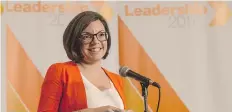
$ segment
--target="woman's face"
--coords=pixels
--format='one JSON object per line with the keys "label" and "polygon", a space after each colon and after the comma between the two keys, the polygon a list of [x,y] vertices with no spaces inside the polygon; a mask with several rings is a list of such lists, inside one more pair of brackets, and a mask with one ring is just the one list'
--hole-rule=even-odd
{"label": "woman's face", "polygon": [[107,48],[107,35],[104,27],[100,20],[96,20],[96,21],[91,22],[84,30],[81,35],[81,40],[83,44],[82,51],[83,56],[84,54],[84,62],[89,63],[93,63],[101,60],[104,55],[105,55]]}

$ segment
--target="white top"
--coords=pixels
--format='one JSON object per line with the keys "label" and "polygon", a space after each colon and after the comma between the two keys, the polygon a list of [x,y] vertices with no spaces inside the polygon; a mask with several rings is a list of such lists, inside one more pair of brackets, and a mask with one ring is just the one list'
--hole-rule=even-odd
{"label": "white top", "polygon": [[124,106],[121,98],[119,94],[115,88],[112,82],[110,80],[111,85],[111,88],[107,89],[102,91],[100,90],[94,85],[89,81],[88,80],[85,76],[84,77],[82,73],[81,74],[84,84],[86,92],[87,102],[88,108],[95,108],[103,106],[107,106],[108,105],[116,107],[122,109],[124,109]]}

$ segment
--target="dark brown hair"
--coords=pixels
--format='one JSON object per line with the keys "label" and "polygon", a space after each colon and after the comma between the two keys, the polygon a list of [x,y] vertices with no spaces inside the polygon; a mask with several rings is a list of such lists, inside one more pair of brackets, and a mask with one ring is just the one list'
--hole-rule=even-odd
{"label": "dark brown hair", "polygon": [[78,15],[74,17],[68,25],[63,35],[63,45],[67,55],[69,59],[77,63],[79,63],[83,61],[83,55],[81,51],[82,47],[83,44],[79,38],[84,29],[92,22],[98,20],[100,20],[103,25],[108,36],[107,45],[107,50],[103,58],[104,60],[108,56],[110,47],[111,45],[111,38],[109,28],[107,23],[103,16],[102,17],[99,13],[91,11],[85,11],[78,14]]}

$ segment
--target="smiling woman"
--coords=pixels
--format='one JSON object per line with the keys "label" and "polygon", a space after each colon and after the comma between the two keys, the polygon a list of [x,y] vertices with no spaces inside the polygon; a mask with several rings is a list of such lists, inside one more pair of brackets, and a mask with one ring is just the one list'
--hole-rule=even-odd
{"label": "smiling woman", "polygon": [[53,112],[70,112],[74,111],[89,112],[123,112],[126,107],[125,103],[125,99],[123,89],[123,84],[122,80],[120,76],[109,71],[102,67],[101,66],[101,60],[107,58],[111,44],[111,37],[109,29],[106,20],[99,14],[95,12],[90,11],[86,11],[79,14],[71,20],[64,33],[63,38],[63,45],[68,57],[71,61],[67,62],[59,63],[52,64],[49,68],[46,74],[42,87],[40,101],[38,109],[38,112],[46,111]]}

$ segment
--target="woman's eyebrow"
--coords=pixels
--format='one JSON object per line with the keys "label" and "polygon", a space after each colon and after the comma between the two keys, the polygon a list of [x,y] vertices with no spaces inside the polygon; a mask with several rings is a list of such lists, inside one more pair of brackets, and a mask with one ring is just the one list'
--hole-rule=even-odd
{"label": "woman's eyebrow", "polygon": [[[105,32],[105,30],[101,30],[96,33],[102,32]],[[87,32],[81,32],[84,33],[91,34],[93,33]]]}

